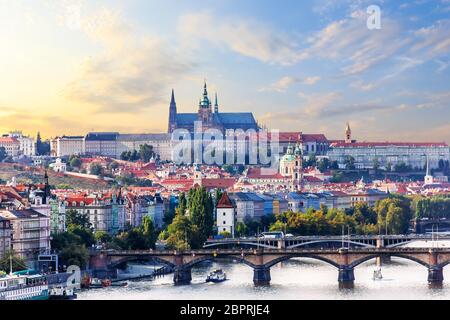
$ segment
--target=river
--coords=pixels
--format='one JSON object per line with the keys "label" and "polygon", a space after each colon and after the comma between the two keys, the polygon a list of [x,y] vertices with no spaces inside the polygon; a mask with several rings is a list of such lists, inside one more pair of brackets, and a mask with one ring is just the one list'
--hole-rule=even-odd
{"label": "river", "polygon": [[[283,262],[271,268],[271,285],[267,287],[255,287],[252,282],[253,270],[246,265],[230,261],[206,262],[197,266],[192,269],[192,284],[185,286],[174,286],[172,280],[172,274],[152,280],[142,280],[129,283],[127,287],[112,287],[104,289],[96,289],[83,291],[78,294],[79,300],[110,299],[145,300],[152,299],[173,300],[184,299],[188,300],[215,299],[219,300],[262,299],[282,299],[286,300],[321,299],[399,299],[403,300],[414,299],[450,299],[450,266],[444,268],[444,287],[439,289],[429,289],[427,282],[427,269],[414,262],[398,258],[392,258],[391,264],[385,264],[382,268],[383,280],[372,280],[373,271],[376,267],[374,259],[355,268],[355,284],[353,289],[339,289],[337,278],[338,272],[334,267],[317,260],[298,258]],[[217,284],[205,283],[205,279],[210,270],[222,268],[227,274],[228,281]],[[128,272],[139,273],[154,267],[138,265],[130,265]]]}

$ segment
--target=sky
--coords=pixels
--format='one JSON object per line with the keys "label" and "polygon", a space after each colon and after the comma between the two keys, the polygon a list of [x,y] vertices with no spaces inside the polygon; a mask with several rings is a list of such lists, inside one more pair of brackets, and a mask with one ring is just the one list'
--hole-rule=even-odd
{"label": "sky", "polygon": [[[196,112],[205,79],[212,98],[217,91],[220,109],[224,112],[245,111],[253,112],[258,122],[272,129],[310,133],[323,133],[330,139],[343,139],[346,122],[350,122],[354,138],[363,141],[450,141],[450,0],[338,0],[299,1],[295,0],[194,0],[184,1],[130,0],[126,1],[66,0],[0,0],[0,134],[17,129],[34,136],[38,130],[44,138],[62,135],[83,135],[90,131],[116,131],[124,133],[166,132],[171,88],[175,89],[178,112]],[[366,9],[373,4],[380,8],[381,29],[368,29],[367,24],[370,14]]]}

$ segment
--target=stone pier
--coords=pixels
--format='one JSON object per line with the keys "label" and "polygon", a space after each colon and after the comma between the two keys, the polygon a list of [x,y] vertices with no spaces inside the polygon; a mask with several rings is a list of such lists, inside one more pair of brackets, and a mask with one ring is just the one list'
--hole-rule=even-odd
{"label": "stone pier", "polygon": [[263,285],[269,285],[271,280],[270,269],[271,268],[263,267],[256,267],[258,268],[254,268],[254,275],[253,280],[254,284],[258,286]]}
{"label": "stone pier", "polygon": [[177,285],[187,285],[191,283],[192,277],[191,272],[191,268],[177,266],[177,267],[174,268],[174,278],[173,276],[174,284]]}

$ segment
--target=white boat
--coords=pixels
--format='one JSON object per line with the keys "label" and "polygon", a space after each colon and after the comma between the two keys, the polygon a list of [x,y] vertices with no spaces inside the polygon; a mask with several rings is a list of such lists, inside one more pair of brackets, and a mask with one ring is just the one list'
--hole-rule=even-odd
{"label": "white boat", "polygon": [[381,273],[381,268],[380,268],[376,270],[374,270],[373,275],[373,280],[379,280],[383,279],[382,272]]}
{"label": "white boat", "polygon": [[222,282],[226,280],[226,273],[222,272],[224,271],[220,269],[216,270],[215,270],[209,274],[206,280],[206,282],[211,282],[215,283]]}
{"label": "white boat", "polygon": [[0,277],[0,300],[49,300],[49,290],[47,280],[45,276],[37,274],[35,275],[31,275],[12,274]]}

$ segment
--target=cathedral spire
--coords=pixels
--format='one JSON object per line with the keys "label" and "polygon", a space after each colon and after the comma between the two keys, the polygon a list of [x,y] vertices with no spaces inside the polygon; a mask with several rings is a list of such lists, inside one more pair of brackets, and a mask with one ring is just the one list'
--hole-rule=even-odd
{"label": "cathedral spire", "polygon": [[176,128],[177,109],[175,100],[174,89],[172,89],[171,96],[171,100],[169,110],[168,132],[168,133],[172,133]]}
{"label": "cathedral spire", "polygon": [[171,104],[176,104],[175,99],[174,93],[174,89],[172,88],[171,100],[170,104],[173,105]]}
{"label": "cathedral spire", "polygon": [[203,96],[206,97],[208,96],[207,89],[207,84],[205,79],[204,84],[204,91]]}
{"label": "cathedral spire", "polygon": [[219,112],[218,107],[219,107],[218,104],[217,93],[215,93],[215,103],[214,105],[215,113],[218,113]]}

